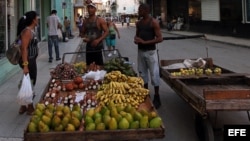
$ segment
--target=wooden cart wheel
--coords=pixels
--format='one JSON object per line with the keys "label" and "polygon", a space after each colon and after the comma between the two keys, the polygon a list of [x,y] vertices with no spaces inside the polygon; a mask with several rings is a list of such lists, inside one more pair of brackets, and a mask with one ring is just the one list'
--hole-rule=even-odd
{"label": "wooden cart wheel", "polygon": [[200,115],[196,114],[195,119],[195,125],[197,134],[200,140],[201,141],[214,141],[214,135],[213,128],[209,120],[207,119],[203,119]]}

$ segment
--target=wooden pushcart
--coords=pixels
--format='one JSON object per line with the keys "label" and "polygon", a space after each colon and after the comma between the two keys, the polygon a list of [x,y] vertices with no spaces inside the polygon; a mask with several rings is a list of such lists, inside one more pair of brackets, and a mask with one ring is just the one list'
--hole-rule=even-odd
{"label": "wooden pushcart", "polygon": [[212,125],[209,120],[209,112],[214,110],[217,114],[217,111],[236,111],[234,110],[243,111],[247,111],[248,117],[250,119],[249,113],[250,107],[250,77],[247,76],[247,74],[236,73],[227,69],[226,69],[214,64],[212,58],[205,58],[206,62],[207,62],[205,68],[212,68],[220,67],[223,73],[219,75],[214,74],[208,75],[204,74],[199,76],[192,75],[184,76],[174,76],[170,74],[173,72],[178,70],[176,69],[167,69],[163,66],[167,66],[176,63],[180,63],[184,61],[184,59],[170,60],[160,60],[160,72],[163,80],[183,99],[196,111],[196,118],[195,123],[198,135],[200,135],[201,140],[212,141],[214,140],[214,134]]}
{"label": "wooden pushcart", "polygon": [[[132,129],[120,130],[122,129],[112,130],[105,130],[99,131],[101,130],[89,131],[74,131],[70,132],[64,131],[55,132],[57,131],[52,131],[44,133],[39,132],[33,133],[28,132],[28,125],[24,132],[24,141],[110,141],[127,140],[125,141],[131,140],[135,141],[136,140],[151,139],[155,139],[164,138],[165,134],[165,128],[163,124],[162,124],[160,128]],[[78,52],[69,52],[64,54],[62,59],[62,63],[64,63],[66,54],[67,55],[74,55],[73,59],[71,63],[78,62],[84,60],[86,52],[82,51]],[[143,107],[149,110],[149,111],[153,111],[153,110],[157,112],[152,103],[150,98],[148,96],[143,103],[141,103],[139,107]],[[45,96],[49,89],[50,85],[50,80],[42,95],[42,99]],[[117,51],[118,54],[113,57],[119,57],[121,56],[118,50]],[[105,56],[107,53],[105,50],[103,53]],[[105,60],[109,59],[111,58],[105,58],[107,59]]]}

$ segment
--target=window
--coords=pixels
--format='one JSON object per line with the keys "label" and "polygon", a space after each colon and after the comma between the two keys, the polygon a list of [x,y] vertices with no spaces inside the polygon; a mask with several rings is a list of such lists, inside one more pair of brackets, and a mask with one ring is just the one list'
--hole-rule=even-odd
{"label": "window", "polygon": [[[6,37],[5,39],[6,31],[6,27],[5,20],[6,22],[6,18],[5,14],[6,16],[5,10],[6,4],[5,6],[5,1],[0,1],[0,59],[3,57],[6,49],[5,46],[6,48]],[[9,25],[9,22],[8,23]],[[8,27],[9,29],[9,26]]]}
{"label": "window", "polygon": [[246,7],[245,5],[245,14],[246,22],[249,23],[250,23],[250,0],[246,0],[245,3]]}

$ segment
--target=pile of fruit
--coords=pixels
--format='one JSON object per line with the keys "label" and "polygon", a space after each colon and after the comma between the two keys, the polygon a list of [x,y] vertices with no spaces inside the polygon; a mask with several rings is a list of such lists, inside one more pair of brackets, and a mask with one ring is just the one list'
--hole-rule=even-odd
{"label": "pile of fruit", "polygon": [[149,93],[148,89],[143,88],[144,83],[142,78],[141,77],[137,77],[127,76],[119,71],[113,71],[111,72],[106,74],[104,78],[104,81],[101,87],[97,93],[96,98],[99,102],[100,105],[106,105],[110,102],[114,102],[115,104],[120,105],[126,106],[126,105],[130,104],[136,108],[143,102],[144,102],[145,98]]}
{"label": "pile of fruit", "polygon": [[58,64],[55,69],[53,69],[50,73],[51,77],[56,79],[67,80],[73,79],[74,77],[78,75],[73,65],[72,65],[68,63],[60,63],[62,64]]}
{"label": "pile of fruit", "polygon": [[94,62],[90,64],[87,69],[87,72],[94,71],[102,70],[100,69],[102,68],[98,65],[94,63],[96,62]]}
{"label": "pile of fruit", "polygon": [[28,125],[28,132],[40,132],[59,131],[71,131],[80,130],[83,128],[82,119],[83,116],[82,113],[80,106],[76,105],[71,109],[70,107],[61,105],[53,106],[55,105],[50,104],[46,106],[44,104],[38,103],[36,106],[35,110]]}
{"label": "pile of fruit", "polygon": [[111,102],[106,106],[99,106],[101,107],[92,108],[87,111],[86,112],[84,116],[84,130],[88,131],[97,130],[120,130],[129,129],[150,128],[159,128],[162,124],[162,120],[155,111],[148,111],[145,109],[139,109],[139,110],[130,105],[124,106],[115,106],[115,104]]}
{"label": "pile of fruit", "polygon": [[55,79],[66,80],[70,80],[77,76],[82,75],[87,72],[91,71],[95,71],[100,70],[101,67],[94,62],[87,66],[85,62],[79,62],[74,64],[70,64],[66,62],[64,63],[58,64],[50,73],[51,77]]}
{"label": "pile of fruit", "polygon": [[78,62],[73,64],[74,67],[78,74],[82,74],[86,73],[87,69],[87,67],[86,62],[81,61],[83,62]]}
{"label": "pile of fruit", "polygon": [[127,75],[128,76],[136,76],[136,74],[133,70],[131,66],[132,65],[130,65],[126,63],[125,62],[122,58],[113,58],[108,61],[106,63],[105,61],[104,68],[107,72],[115,71],[119,71],[123,74]]}
{"label": "pile of fruit", "polygon": [[205,68],[206,69],[200,68],[194,68],[180,69],[180,71],[171,72],[171,76],[191,76],[195,75],[196,76],[200,76],[204,75],[204,74],[209,76],[210,75],[214,74],[216,75],[220,75],[222,73],[222,69],[218,67],[213,68],[215,69]]}
{"label": "pile of fruit", "polygon": [[[60,104],[71,107],[75,104],[78,103],[82,109],[86,109],[91,107],[95,107],[97,103],[95,98],[98,88],[101,87],[102,81],[103,80],[95,80],[91,79],[85,80],[80,76],[76,76],[73,80],[68,80],[70,81],[63,82],[57,79],[52,79],[50,83],[48,92],[46,92],[44,96],[40,102],[46,105],[51,104],[55,105]],[[84,94],[81,100],[76,101],[77,94],[81,93],[79,92],[84,93]]]}
{"label": "pile of fruit", "polygon": [[154,111],[148,111],[145,109],[137,109],[130,105],[124,106],[116,106],[111,102],[106,106],[100,106],[93,108],[91,108],[82,114],[82,110],[79,105],[75,105],[71,108],[67,106],[59,105],[55,106],[51,104],[46,106],[40,103],[37,104],[34,112],[28,125],[28,131],[33,133],[38,132],[48,132],[53,131],[57,132],[64,131],[68,132],[69,131],[81,131],[104,130],[121,130],[128,129],[151,128],[160,128],[162,125],[162,120],[158,114]]}

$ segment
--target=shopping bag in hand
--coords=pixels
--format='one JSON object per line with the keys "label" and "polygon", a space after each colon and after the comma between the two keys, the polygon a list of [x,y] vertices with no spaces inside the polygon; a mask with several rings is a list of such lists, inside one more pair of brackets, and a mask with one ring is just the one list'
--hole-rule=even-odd
{"label": "shopping bag in hand", "polygon": [[33,93],[32,86],[30,78],[30,75],[28,74],[26,75],[23,76],[23,77],[21,86],[17,96],[17,102],[21,105],[25,105],[29,104],[33,102]]}

